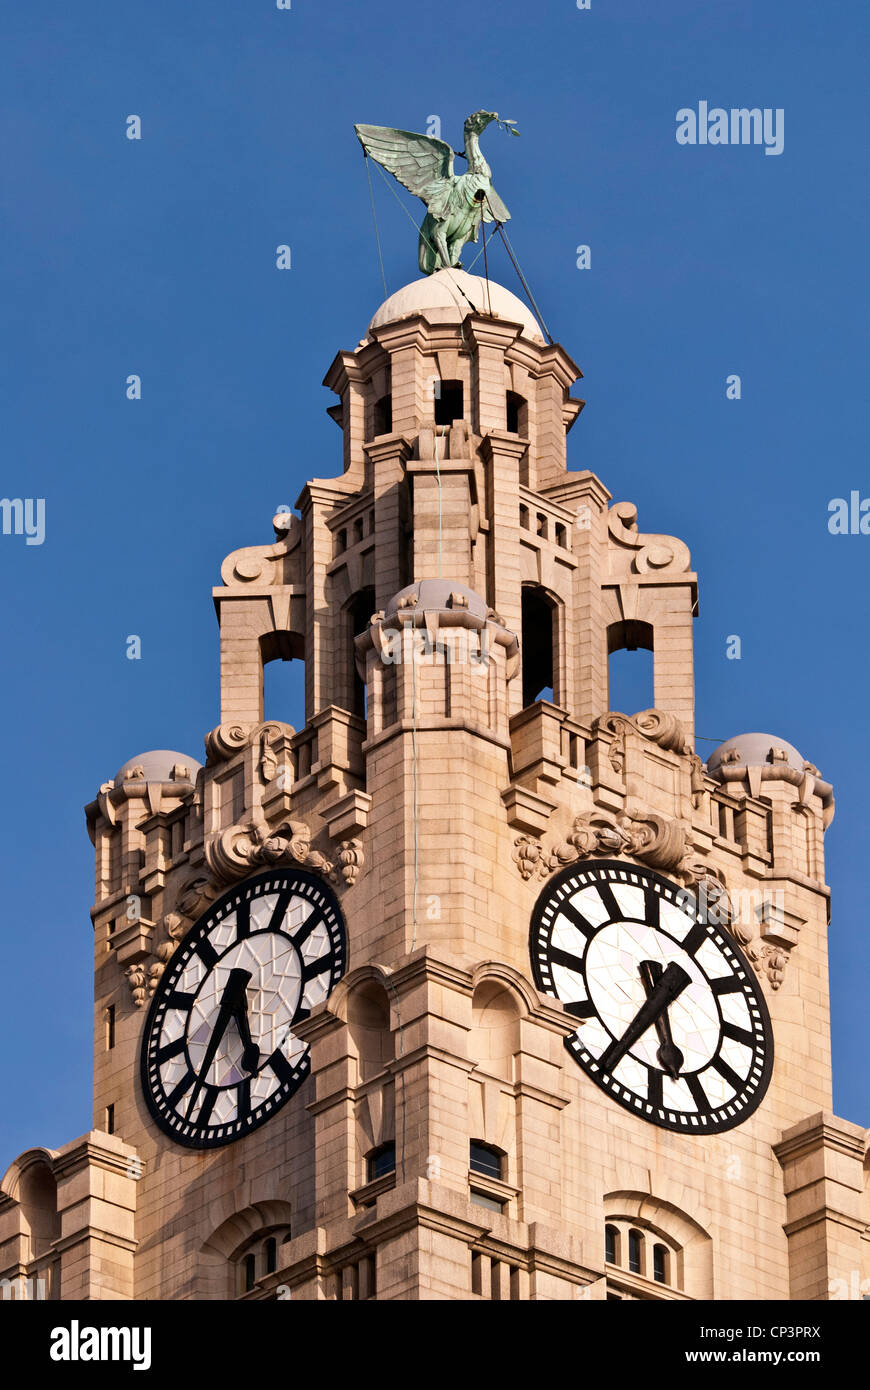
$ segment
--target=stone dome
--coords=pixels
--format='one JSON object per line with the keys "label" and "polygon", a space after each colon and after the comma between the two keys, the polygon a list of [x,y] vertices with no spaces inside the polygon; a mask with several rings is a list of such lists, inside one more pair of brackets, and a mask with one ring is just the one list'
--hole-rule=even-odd
{"label": "stone dome", "polygon": [[449,579],[426,579],[407,586],[398,592],[389,602],[385,611],[386,623],[395,622],[401,612],[407,618],[414,612],[449,612],[455,609],[468,614],[474,619],[485,622],[492,613],[486,601],[472,589]]}
{"label": "stone dome", "polygon": [[375,329],[408,317],[421,315],[431,323],[458,323],[475,311],[520,324],[522,335],[542,345],[545,340],[539,324],[529,308],[513,293],[497,283],[458,269],[444,269],[414,281],[395,292],[380,306],[370,323],[368,333]]}
{"label": "stone dome", "polygon": [[[804,773],[806,760],[794,746],[780,738],[766,733],[754,732],[732,737],[721,744],[711,753],[707,761],[707,772],[716,777],[723,762],[734,767],[762,767],[771,765],[775,762],[782,763],[798,772]],[[786,753],[786,758],[772,756],[774,750]]]}
{"label": "stone dome", "polygon": [[[183,753],[170,750],[152,750],[136,756],[126,761],[119,770],[114,779],[114,786],[119,789],[125,782],[131,780],[142,780],[146,782],[169,782],[175,780],[184,780],[173,778],[172,773],[176,766],[186,767],[189,771],[189,782],[195,782],[197,774],[202,765],[198,761]],[[144,776],[137,773],[136,769],[141,769]]]}

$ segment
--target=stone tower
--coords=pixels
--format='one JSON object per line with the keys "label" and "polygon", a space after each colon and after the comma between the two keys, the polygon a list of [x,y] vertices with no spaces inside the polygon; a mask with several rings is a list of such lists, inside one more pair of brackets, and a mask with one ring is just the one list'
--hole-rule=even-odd
{"label": "stone tower", "polygon": [[[230,554],[214,591],[221,641],[221,723],[205,736],[205,762],[167,750],[132,757],[86,810],[96,854],[94,1130],[57,1151],[30,1149],[7,1170],[0,1199],[0,1272],[43,1282],[49,1297],[167,1299],[827,1299],[869,1288],[867,1132],[832,1115],[823,836],[833,812],[832,787],[783,739],[754,733],[729,739],[704,764],[694,751],[692,622],[698,591],[684,542],[641,532],[633,504],[616,503],[593,472],[566,469],[566,437],[584,405],[569,394],[580,370],[509,291],[459,271],[441,271],[401,289],[381,306],[357,349],[338,354],[327,375],[344,449],[341,475],[307,483],[293,512],[274,517],[275,541]],[[198,1148],[183,1117],[164,1124],[146,1098],[146,1039],[173,970],[202,991],[214,961],[190,953],[209,910],[226,926],[255,891],[294,875],[344,934],[324,998],[306,994],[293,1020],[295,1090],[249,1133],[225,1134]],[[608,654],[638,646],[654,652],[654,708],[630,715],[609,709]],[[286,659],[305,661],[305,727],[264,717],[263,665]],[[618,957],[640,952],[621,986],[580,954],[616,908],[630,922],[607,925]],[[665,923],[689,902],[683,945],[657,959],[656,929],[639,918],[654,899]],[[603,1065],[638,1006],[656,1021],[620,1062]],[[730,1042],[707,1046],[704,999]],[[600,990],[630,1001],[616,1027]],[[239,1093],[259,1084],[257,1066],[245,1061]]]}

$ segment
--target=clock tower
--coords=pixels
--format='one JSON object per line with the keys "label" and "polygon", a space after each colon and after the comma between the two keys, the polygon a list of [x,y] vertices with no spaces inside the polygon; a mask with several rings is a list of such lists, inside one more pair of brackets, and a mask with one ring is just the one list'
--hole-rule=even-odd
{"label": "clock tower", "polygon": [[[616,501],[591,470],[568,471],[565,440],[584,404],[569,393],[581,371],[513,293],[457,269],[441,269],[400,289],[378,309],[358,347],[337,355],[326,377],[342,442],[341,472],[306,484],[295,508],[274,517],[275,540],[231,553],[213,595],[221,636],[221,714],[199,758],[165,750],[133,756],[86,809],[96,854],[94,1130],[59,1149],[31,1148],[8,1168],[0,1196],[0,1275],[40,1281],[53,1298],[320,1300],[828,1299],[870,1289],[867,1132],[832,1115],[824,834],[833,814],[832,786],[781,736],[738,733],[704,760],[695,752],[692,631],[698,584],[683,540],[643,532],[633,503]],[[624,647],[654,653],[654,707],[637,712],[611,709],[607,658]],[[305,725],[297,729],[263,703],[264,665],[277,660],[305,662]]]}

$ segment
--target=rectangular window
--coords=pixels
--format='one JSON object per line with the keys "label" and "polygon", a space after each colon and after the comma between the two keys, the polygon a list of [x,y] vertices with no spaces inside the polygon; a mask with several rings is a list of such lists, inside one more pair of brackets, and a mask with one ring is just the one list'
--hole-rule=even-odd
{"label": "rectangular window", "polygon": [[503,1213],[505,1204],[504,1201],[478,1191],[471,1189],[470,1198],[471,1203],[478,1206],[494,1212]]}
{"label": "rectangular window", "polygon": [[114,1134],[115,1130],[115,1108],[114,1104],[109,1104],[105,1110],[105,1132],[108,1134]]}
{"label": "rectangular window", "polygon": [[109,1005],[105,1012],[105,1030],[106,1050],[110,1050],[114,1048],[115,1044],[115,1005]]}
{"label": "rectangular window", "polygon": [[378,1150],[368,1156],[367,1161],[367,1181],[372,1182],[395,1171],[396,1163],[395,1143],[391,1142],[381,1146]]}

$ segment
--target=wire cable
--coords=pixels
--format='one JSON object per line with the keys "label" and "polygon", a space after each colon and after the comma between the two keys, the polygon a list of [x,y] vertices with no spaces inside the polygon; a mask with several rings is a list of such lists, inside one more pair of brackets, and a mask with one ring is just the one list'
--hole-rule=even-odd
{"label": "wire cable", "polygon": [[385,276],[381,245],[374,201],[373,188],[370,172],[368,155],[364,147],[363,148],[372,213],[376,240],[378,256],[384,291],[385,300],[388,296],[387,284]]}

